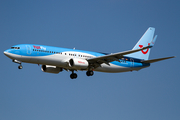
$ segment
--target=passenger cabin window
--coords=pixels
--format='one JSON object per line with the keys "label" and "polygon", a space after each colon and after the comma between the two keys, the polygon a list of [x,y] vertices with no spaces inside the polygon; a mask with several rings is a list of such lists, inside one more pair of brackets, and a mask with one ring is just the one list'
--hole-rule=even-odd
{"label": "passenger cabin window", "polygon": [[[46,53],[52,53],[52,54],[63,54],[61,52],[55,52],[56,51],[36,50],[36,49],[33,49],[33,51],[37,51],[37,52],[46,52]],[[11,47],[11,49],[15,49],[14,47]],[[20,49],[19,46],[18,49]],[[65,55],[66,55],[66,52]],[[17,49],[17,48],[16,49]]]}

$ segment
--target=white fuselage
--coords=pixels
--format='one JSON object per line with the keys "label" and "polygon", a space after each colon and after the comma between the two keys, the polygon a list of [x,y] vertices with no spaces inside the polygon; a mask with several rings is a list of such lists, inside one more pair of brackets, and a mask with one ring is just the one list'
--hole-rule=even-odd
{"label": "white fuselage", "polygon": [[[70,70],[74,69],[69,64],[69,60],[72,59],[77,59],[86,60],[89,58],[97,57],[97,56],[93,51],[92,53],[94,54],[88,53],[85,51],[67,50],[62,51],[54,53],[55,50],[48,50],[53,52],[50,53],[52,54],[45,55],[47,54],[39,50],[35,51],[36,50],[31,47],[29,50],[27,47],[23,47],[25,48],[21,50],[8,50],[4,52],[5,55],[14,60],[17,60],[23,62],[36,64],[49,65],[60,67],[65,69]],[[136,70],[139,70],[148,66],[142,66],[141,63],[135,63],[134,61],[120,60],[120,62],[116,61],[114,62],[110,62],[109,65],[108,65],[104,63],[97,67],[92,70],[102,72],[116,73],[119,72],[124,72]],[[76,70],[88,70],[88,68],[86,69],[76,68]],[[46,48],[47,49],[46,45],[44,48]],[[99,52],[98,55],[99,57]],[[28,46],[30,46],[29,44]]]}

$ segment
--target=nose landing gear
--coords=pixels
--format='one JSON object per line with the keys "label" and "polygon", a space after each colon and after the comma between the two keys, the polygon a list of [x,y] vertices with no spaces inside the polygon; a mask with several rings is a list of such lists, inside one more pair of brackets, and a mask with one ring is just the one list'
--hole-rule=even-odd
{"label": "nose landing gear", "polygon": [[18,67],[18,69],[22,69],[23,68],[21,64],[21,61],[15,60],[12,61],[15,63],[20,64]]}
{"label": "nose landing gear", "polygon": [[23,68],[21,64],[18,66],[18,69],[22,69]]}

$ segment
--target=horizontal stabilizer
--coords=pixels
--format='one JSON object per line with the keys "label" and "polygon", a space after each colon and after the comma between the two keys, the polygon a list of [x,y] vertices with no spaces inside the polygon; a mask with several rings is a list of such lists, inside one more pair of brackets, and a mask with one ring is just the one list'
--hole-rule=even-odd
{"label": "horizontal stabilizer", "polygon": [[150,60],[142,61],[142,63],[152,63],[164,60],[172,58],[175,58],[175,56],[171,56],[173,57],[168,57],[164,58],[154,59]]}

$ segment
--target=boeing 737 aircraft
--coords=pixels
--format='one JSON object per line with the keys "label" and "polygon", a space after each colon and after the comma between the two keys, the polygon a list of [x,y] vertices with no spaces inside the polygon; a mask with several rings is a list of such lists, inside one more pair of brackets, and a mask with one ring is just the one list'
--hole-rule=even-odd
{"label": "boeing 737 aircraft", "polygon": [[73,72],[75,71],[87,71],[86,74],[88,76],[92,76],[94,73],[94,71],[113,73],[122,72],[133,71],[137,71],[143,68],[149,67],[151,63],[156,62],[167,59],[174,58],[174,56],[172,57],[168,57],[156,59],[149,60],[150,50],[154,45],[157,37],[157,35],[154,37],[155,28],[151,27],[147,29],[147,30],[137,43],[132,50],[125,51],[121,52],[108,54],[104,53],[95,52],[64,48],[58,47],[54,47],[42,45],[30,44],[22,44],[13,46],[9,49],[4,51],[4,54],[8,57],[14,62],[20,64],[17,68],[22,69],[22,62],[37,64],[41,64],[42,65],[41,69],[43,72],[54,73],[58,73],[64,71],[62,70],[70,71],[73,73],[70,76],[71,79],[77,79],[77,74]]}

